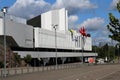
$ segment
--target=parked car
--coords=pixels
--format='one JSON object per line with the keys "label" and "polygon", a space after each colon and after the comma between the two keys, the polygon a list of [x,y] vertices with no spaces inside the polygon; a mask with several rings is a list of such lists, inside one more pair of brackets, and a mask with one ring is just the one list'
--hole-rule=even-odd
{"label": "parked car", "polygon": [[104,64],[105,62],[105,60],[101,58],[99,58],[98,60],[97,58],[97,63],[100,64]]}

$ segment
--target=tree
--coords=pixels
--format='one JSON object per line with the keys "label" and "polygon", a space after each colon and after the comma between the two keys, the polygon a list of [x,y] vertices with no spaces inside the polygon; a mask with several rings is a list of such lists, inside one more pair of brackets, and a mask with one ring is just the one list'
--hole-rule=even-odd
{"label": "tree", "polygon": [[[109,16],[110,22],[107,26],[107,27],[109,31],[110,32],[113,34],[109,35],[110,38],[116,41],[120,42],[120,20],[115,17],[112,13],[109,13]],[[117,4],[117,9],[120,14],[120,0]]]}
{"label": "tree", "polygon": [[107,42],[105,45],[100,47],[98,46],[92,46],[93,51],[92,49],[92,51],[98,53],[97,59],[98,58],[104,58],[105,60],[105,57],[109,57],[107,58],[112,60],[114,58],[114,54],[113,54],[115,51],[115,47],[112,46],[107,44]]}
{"label": "tree", "polygon": [[29,55],[26,55],[26,57],[24,57],[25,62],[29,64],[30,64],[32,59],[31,55],[27,54]]}
{"label": "tree", "polygon": [[99,48],[99,54],[98,52],[99,56],[99,57],[104,58],[108,56],[108,48],[109,48],[108,44],[105,44],[105,45]]}
{"label": "tree", "polygon": [[20,61],[21,61],[20,55],[17,54],[19,53],[14,53],[14,58],[15,66],[19,66],[20,65]]}
{"label": "tree", "polygon": [[120,13],[120,0],[117,4],[117,8]]}

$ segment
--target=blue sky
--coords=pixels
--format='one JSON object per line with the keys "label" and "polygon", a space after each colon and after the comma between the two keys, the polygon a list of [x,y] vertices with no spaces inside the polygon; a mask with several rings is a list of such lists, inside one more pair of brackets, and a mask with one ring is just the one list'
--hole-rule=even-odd
{"label": "blue sky", "polygon": [[8,6],[9,7],[14,4],[16,0],[0,0],[0,9],[4,7],[4,6]]}
{"label": "blue sky", "polygon": [[69,28],[70,28],[74,29],[79,30],[80,27],[84,26],[86,28],[87,32],[91,34],[93,39],[100,41],[100,40],[107,41],[109,40],[108,37],[109,32],[107,31],[106,26],[109,22],[108,13],[111,12],[117,17],[120,18],[120,15],[115,9],[116,4],[115,3],[119,0],[0,0],[0,9],[5,6],[8,6],[9,8],[9,14],[10,14],[21,17],[28,19],[33,17],[42,13],[50,10],[57,9],[65,7],[68,10],[69,14]]}

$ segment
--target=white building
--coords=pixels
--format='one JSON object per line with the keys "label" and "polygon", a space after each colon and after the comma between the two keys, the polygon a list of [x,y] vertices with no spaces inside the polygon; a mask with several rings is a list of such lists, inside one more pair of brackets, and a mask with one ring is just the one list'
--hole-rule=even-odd
{"label": "white building", "polygon": [[[27,20],[20,18],[15,17],[10,15],[6,15],[5,20],[5,28],[7,39],[7,46],[8,44],[11,48],[12,49],[23,57],[29,54],[33,57],[36,58],[52,58],[56,57],[56,46],[57,48],[57,57],[61,58],[64,57],[79,57],[79,58],[83,56],[86,57],[93,57],[97,56],[97,53],[93,53],[92,50],[92,42],[91,37],[86,37],[85,39],[84,52],[82,56],[82,36],[78,33],[73,33],[73,36],[71,33],[68,29],[68,17],[67,12],[64,8],[62,9],[49,11],[31,19],[27,21]],[[4,32],[3,17],[1,12],[0,21],[0,40],[3,41]],[[55,30],[53,27],[54,25],[58,25],[56,31],[56,38],[55,35]],[[55,42],[55,38],[56,40],[56,45]]]}

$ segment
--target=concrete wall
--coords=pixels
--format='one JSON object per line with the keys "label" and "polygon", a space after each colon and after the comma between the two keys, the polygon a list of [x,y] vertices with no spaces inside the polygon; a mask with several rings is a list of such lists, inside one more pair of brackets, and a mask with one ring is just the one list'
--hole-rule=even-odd
{"label": "concrete wall", "polygon": [[41,14],[41,28],[53,31],[54,30],[52,25],[57,25],[55,24],[59,25],[57,27],[57,31],[62,33],[66,33],[64,32],[68,30],[68,18],[67,11],[63,8],[64,9],[57,10],[49,11],[45,13]]}
{"label": "concrete wall", "polygon": [[41,14],[41,28],[49,30],[52,30],[52,12],[51,11]]}
{"label": "concrete wall", "polygon": [[[24,58],[28,54],[31,55],[33,58],[49,58],[49,57],[56,57],[56,52],[22,52],[22,51],[18,51],[18,54],[21,55],[21,58]],[[79,52],[79,53],[78,52],[57,52],[57,57],[82,57],[82,52]],[[83,56],[87,57],[86,56],[98,56],[98,54],[97,53],[85,53],[84,51]],[[22,55],[21,54],[22,54]]]}
{"label": "concrete wall", "polygon": [[11,21],[8,20],[6,23],[6,31],[7,35],[12,36],[13,37],[20,47],[29,47],[27,48],[32,47],[33,47],[33,28],[34,27],[30,26],[24,24],[18,23]]}
{"label": "concrete wall", "polygon": [[[40,47],[51,48],[55,48],[55,32],[53,31],[43,29],[37,28],[35,28],[35,39],[36,43],[35,41],[35,47]],[[71,35],[69,33],[67,34],[57,32],[57,47],[61,49],[71,49],[75,47],[73,43],[72,45],[72,42],[70,38],[71,38]]]}
{"label": "concrete wall", "polygon": [[85,40],[84,50],[88,50],[92,51],[92,39],[90,37],[86,37]]}
{"label": "concrete wall", "polygon": [[[66,33],[62,33],[58,32],[56,33],[57,35],[57,48],[64,49],[72,49],[81,50],[83,46],[82,45],[82,39],[80,33],[78,36],[78,34],[73,36],[73,39],[72,36],[73,35],[69,34],[71,33],[66,31]],[[35,47],[40,47],[51,48],[55,48],[55,32],[53,31],[43,29],[39,28],[35,28]],[[88,37],[86,38],[85,39],[84,50],[92,51],[90,50],[92,50],[92,46],[91,39],[92,38]],[[77,38],[77,40],[74,39]]]}
{"label": "concrete wall", "polygon": [[65,23],[68,21],[66,21],[67,17],[66,14],[66,10],[63,8],[64,9],[60,9],[59,12],[59,30],[64,32],[65,31],[69,29],[66,29],[67,25],[65,25],[69,23]]}
{"label": "concrete wall", "polygon": [[5,25],[6,23],[6,32],[7,36],[12,36],[13,38],[20,47],[25,47],[32,48],[33,46],[33,27],[32,26],[24,25],[26,24],[17,23],[13,21],[9,20],[6,20]]}

